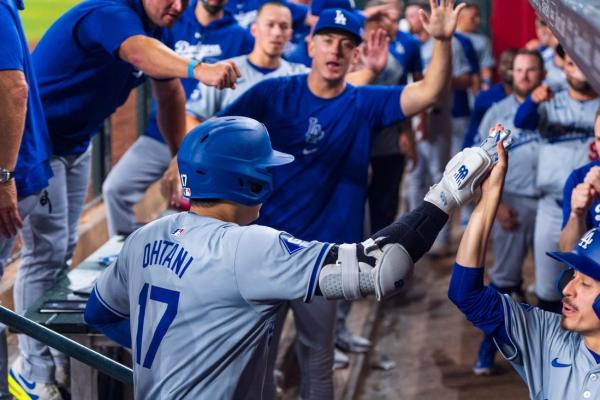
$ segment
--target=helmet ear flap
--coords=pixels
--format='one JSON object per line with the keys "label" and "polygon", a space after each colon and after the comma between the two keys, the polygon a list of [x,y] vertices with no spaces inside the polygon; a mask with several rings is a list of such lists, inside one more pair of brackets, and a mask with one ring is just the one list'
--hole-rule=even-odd
{"label": "helmet ear flap", "polygon": [[593,304],[592,307],[595,312],[595,313],[599,320],[600,318],[600,295],[598,295]]}

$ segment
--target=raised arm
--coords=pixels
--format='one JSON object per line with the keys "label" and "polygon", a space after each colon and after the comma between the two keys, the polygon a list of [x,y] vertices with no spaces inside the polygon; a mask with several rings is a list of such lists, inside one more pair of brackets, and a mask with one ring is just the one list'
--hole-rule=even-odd
{"label": "raised arm", "polygon": [[420,17],[426,30],[435,40],[432,59],[423,80],[408,85],[402,93],[400,100],[401,111],[407,116],[411,116],[429,107],[438,102],[451,81],[452,62],[451,49],[451,39],[456,28],[457,18],[459,13],[466,4],[462,3],[454,9],[454,0],[442,0],[439,6],[435,0],[430,0],[431,15],[427,16],[424,11],[420,9]]}
{"label": "raised arm", "polygon": [[183,88],[179,79],[170,79],[172,80],[160,81],[152,80],[152,87],[157,103],[157,121],[161,132],[166,142],[169,146],[172,155],[176,155],[179,146],[185,135],[185,94]]}

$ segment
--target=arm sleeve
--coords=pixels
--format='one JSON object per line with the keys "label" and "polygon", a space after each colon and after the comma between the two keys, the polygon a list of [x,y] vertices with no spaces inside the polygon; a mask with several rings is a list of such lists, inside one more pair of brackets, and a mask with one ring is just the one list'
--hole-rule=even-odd
{"label": "arm sleeve", "polygon": [[463,45],[464,50],[469,66],[471,74],[479,74],[480,70],[480,66],[478,57],[475,49],[470,39],[464,36],[461,42]]}
{"label": "arm sleeve", "polygon": [[236,251],[234,267],[236,281],[241,294],[249,303],[273,300],[290,300],[303,298],[306,303],[310,301],[316,290],[319,274],[327,253],[331,246],[327,243],[315,242],[307,242],[297,239],[286,233],[262,226],[255,225],[246,228],[240,237]]}
{"label": "arm sleeve", "polygon": [[564,229],[568,222],[571,211],[571,200],[572,192],[575,187],[578,183],[576,180],[576,177],[574,173],[571,173],[567,179],[564,186],[563,191],[563,199],[562,203],[563,215],[562,225],[561,229]]}
{"label": "arm sleeve", "polygon": [[115,5],[100,7],[91,12],[81,20],[76,29],[76,36],[79,42],[83,47],[88,48],[100,47],[117,58],[119,49],[122,43],[130,37],[138,35],[147,35],[143,27],[140,17],[131,9],[123,5]]}
{"label": "arm sleeve", "polygon": [[421,56],[421,46],[419,41],[415,40],[410,42],[408,57],[408,61],[409,61],[407,66],[410,73],[423,73],[423,64]]}
{"label": "arm sleeve", "polygon": [[16,25],[11,12],[5,4],[0,3],[0,36],[1,40],[0,49],[0,70],[18,70],[23,71],[23,65],[24,61],[23,56],[23,48]]}
{"label": "arm sleeve", "polygon": [[274,87],[271,80],[265,80],[254,85],[235,100],[223,109],[217,112],[216,116],[220,117],[225,116],[243,116],[253,118],[262,122],[267,111],[267,105],[270,104],[269,98],[269,94]]}
{"label": "arm sleeve", "polygon": [[380,128],[388,126],[401,121],[405,118],[400,103],[401,96],[404,86],[362,86],[357,89],[361,95],[359,103],[360,110],[363,110],[365,116],[368,120],[373,121],[374,132]]}
{"label": "arm sleeve", "polygon": [[84,319],[86,323],[92,326],[105,335],[122,346],[127,348],[131,348],[131,339],[130,320],[115,314],[103,305],[100,301],[94,289],[88,300],[84,314]]}
{"label": "arm sleeve", "polygon": [[186,103],[186,112],[191,115],[192,115],[200,120],[205,120],[213,116],[221,110],[225,94],[229,89],[220,90],[215,87],[210,87],[199,82],[196,88],[192,93]]}
{"label": "arm sleeve", "polygon": [[514,120],[514,125],[518,128],[532,130],[537,130],[540,120],[539,110],[539,105],[533,102],[530,94],[518,108]]}
{"label": "arm sleeve", "polygon": [[98,300],[103,307],[109,310],[114,314],[122,318],[129,319],[128,276],[127,265],[126,260],[128,244],[131,236],[125,242],[117,260],[108,267],[98,278],[95,285],[95,290]]}

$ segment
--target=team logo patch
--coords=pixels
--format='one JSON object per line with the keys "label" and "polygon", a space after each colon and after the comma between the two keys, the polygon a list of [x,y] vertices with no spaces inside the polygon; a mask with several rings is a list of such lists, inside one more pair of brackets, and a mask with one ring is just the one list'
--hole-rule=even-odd
{"label": "team logo patch", "polygon": [[176,237],[180,237],[184,235],[185,229],[183,228],[178,228],[172,232],[172,236]]}
{"label": "team logo patch", "polygon": [[308,155],[318,151],[319,148],[318,145],[322,140],[325,134],[322,127],[317,118],[313,117],[309,117],[309,124],[305,137],[306,146],[303,150],[303,155]]}
{"label": "team logo patch", "polygon": [[469,172],[468,168],[463,164],[454,175],[455,180],[458,186],[459,186],[463,183],[462,182],[467,176]]}
{"label": "team logo patch", "polygon": [[185,187],[183,190],[184,196],[187,197],[191,197],[191,189],[189,187]]}
{"label": "team logo patch", "polygon": [[593,243],[594,238],[595,230],[592,230],[588,232],[579,240],[578,246],[584,249],[587,249],[589,245]]}
{"label": "team logo patch", "polygon": [[334,21],[336,24],[345,26],[347,21],[346,17],[343,14],[341,10],[337,9],[336,11],[336,15]]}
{"label": "team logo patch", "polygon": [[305,241],[296,238],[286,233],[282,233],[279,237],[280,242],[286,251],[291,255],[307,247],[309,243]]}
{"label": "team logo patch", "polygon": [[555,357],[551,362],[552,367],[557,368],[566,368],[571,367],[571,364],[566,364],[559,362],[558,357]]}

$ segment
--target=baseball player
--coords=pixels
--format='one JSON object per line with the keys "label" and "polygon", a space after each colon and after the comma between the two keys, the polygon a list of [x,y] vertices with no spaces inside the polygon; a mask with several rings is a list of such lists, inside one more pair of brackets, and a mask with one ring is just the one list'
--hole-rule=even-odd
{"label": "baseball player", "polygon": [[493,70],[495,63],[493,56],[489,38],[485,35],[477,32],[481,20],[479,3],[472,1],[467,1],[464,11],[459,19],[457,26],[457,31],[468,38],[471,42],[476,52],[480,70],[480,86],[475,93],[480,90],[488,90],[492,86]]}
{"label": "baseball player", "polygon": [[[504,126],[512,131],[511,137],[512,143],[509,149],[510,163],[505,180],[504,189],[492,233],[494,263],[488,272],[491,286],[501,293],[506,293],[520,299],[525,299],[521,288],[522,278],[522,267],[528,252],[533,246],[534,229],[537,206],[537,190],[535,181],[537,173],[537,155],[539,151],[539,132],[516,129],[512,122],[519,105],[544,79],[544,63],[538,51],[522,49],[517,52],[511,69],[513,76],[512,95],[494,104],[485,115],[480,125],[480,139],[484,140],[489,134],[485,126],[493,126],[494,121],[508,121]],[[480,347],[477,361],[473,370],[476,375],[490,374],[492,371],[496,349],[491,337],[486,337]]]}
{"label": "baseball player", "polygon": [[460,244],[449,288],[449,297],[474,325],[493,337],[501,353],[511,364],[527,385],[531,399],[596,399],[600,397],[599,377],[600,349],[596,340],[600,332],[600,312],[598,312],[600,288],[600,234],[596,228],[584,234],[573,252],[563,253],[553,252],[547,254],[568,266],[569,272],[559,284],[562,295],[562,316],[539,309],[516,301],[508,295],[501,294],[492,287],[483,285],[485,254],[488,240],[495,218],[495,211],[501,198],[502,180],[502,166],[506,166],[504,156],[483,186],[483,195],[473,213]]}
{"label": "baseball player", "polygon": [[[37,45],[32,56],[52,147],[51,167],[54,175],[43,192],[37,207],[32,211],[23,229],[23,244],[21,262],[14,288],[15,311],[22,313],[64,274],[76,243],[78,222],[87,192],[90,173],[90,139],[108,116],[127,99],[132,88],[144,82],[147,75],[151,77],[158,104],[157,120],[174,155],[184,134],[185,112],[183,91],[177,78],[195,78],[222,88],[234,86],[239,73],[235,65],[228,63],[209,65],[177,55],[164,42],[173,46],[166,28],[173,25],[187,7],[187,0],[91,0],[77,4],[52,25]],[[20,358],[13,364],[15,376],[24,378],[14,382],[26,392],[37,385],[54,384],[54,361],[47,346],[21,335],[19,339]]]}
{"label": "baseball player", "polygon": [[[565,184],[563,192],[563,212],[562,229],[560,235],[559,243],[561,251],[568,251],[574,248],[578,239],[586,231],[600,225],[600,202],[598,195],[600,188],[600,161],[596,159],[582,167],[575,170],[570,174]],[[594,128],[594,145],[596,153],[600,147],[600,109],[596,112]]]}
{"label": "baseball player", "polygon": [[473,146],[478,139],[479,129],[482,120],[485,114],[490,108],[494,104],[512,94],[513,80],[512,68],[515,55],[517,51],[516,49],[507,49],[500,54],[498,66],[498,74],[501,81],[487,90],[480,91],[475,98],[468,129],[462,147],[464,148]]}
{"label": "baseball player", "polygon": [[[32,210],[37,205],[41,192],[47,185],[52,173],[49,163],[50,153],[50,142],[44,117],[36,79],[30,57],[28,44],[20,20],[19,11],[24,9],[23,1],[0,0],[0,80],[0,166],[0,275],[1,277],[12,252],[17,233]],[[12,399],[8,387],[8,351],[6,339],[6,327],[0,323],[0,399]],[[37,393],[51,393],[51,388],[37,387]]]}
{"label": "baseball player", "polygon": [[[289,152],[297,158],[295,162],[274,172],[275,191],[262,208],[259,223],[289,232],[295,236],[339,243],[360,241],[362,236],[371,132],[376,132],[378,128],[399,121],[406,115],[411,115],[428,107],[442,93],[450,67],[450,45],[448,41],[461,6],[454,10],[452,0],[439,6],[433,2],[432,15],[425,24],[436,39],[435,52],[429,73],[422,81],[403,87],[355,87],[345,83],[346,73],[361,41],[361,24],[354,14],[344,9],[328,9],[321,12],[308,49],[313,58],[311,73],[307,75],[268,79],[253,86],[217,115],[244,115],[265,123],[271,133],[274,146],[277,150]],[[298,302],[291,302],[297,315],[303,312],[309,337],[297,344],[301,362],[301,396],[306,399],[315,398],[329,398],[333,397],[332,365],[335,304],[317,300],[309,307]],[[165,186],[180,190],[179,182],[172,177],[176,170],[172,169],[164,177]]]}
{"label": "baseball player", "polygon": [[[143,135],[136,140],[110,172],[103,184],[102,191],[106,212],[109,236],[121,233],[127,234],[137,228],[133,206],[140,201],[149,185],[160,178],[171,161],[171,153],[159,128],[156,100],[153,100],[148,125]],[[178,55],[202,62],[213,63],[232,57],[249,53],[253,48],[254,40],[250,32],[240,26],[229,12],[223,10],[228,0],[193,0],[180,19],[171,29],[171,33],[175,51]],[[187,99],[198,83],[196,79],[182,79],[182,85]]]}
{"label": "baseball player", "polygon": [[85,311],[85,320],[122,345],[132,349],[135,398],[140,399],[168,398],[179,399],[261,399],[266,378],[265,364],[271,342],[275,319],[284,300],[299,299],[309,302],[317,297],[328,299],[356,299],[373,294],[380,300],[397,293],[411,273],[415,262],[425,253],[451,212],[472,197],[478,184],[493,166],[492,158],[481,148],[466,149],[450,162],[442,181],[431,189],[421,206],[361,243],[343,244],[300,240],[287,233],[259,225],[246,226],[258,218],[262,203],[277,186],[275,172],[294,160],[293,156],[273,150],[265,126],[254,120],[242,117],[214,118],[192,130],[184,140],[178,155],[183,193],[192,200],[191,211],[165,217],[144,226],[129,236],[118,259],[98,279]]}
{"label": "baseball player", "polygon": [[537,185],[541,196],[538,205],[534,240],[535,262],[535,291],[539,301],[538,305],[543,309],[560,311],[560,297],[556,292],[554,283],[564,268],[561,263],[544,257],[545,252],[558,250],[558,245],[562,221],[563,188],[566,180],[573,170],[587,163],[595,154],[590,147],[593,137],[594,115],[600,104],[600,100],[582,72],[576,65],[570,56],[566,55],[564,67],[570,89],[554,94],[546,84],[539,87],[521,104],[515,116],[514,125],[520,129],[539,130],[542,141],[538,155]]}

